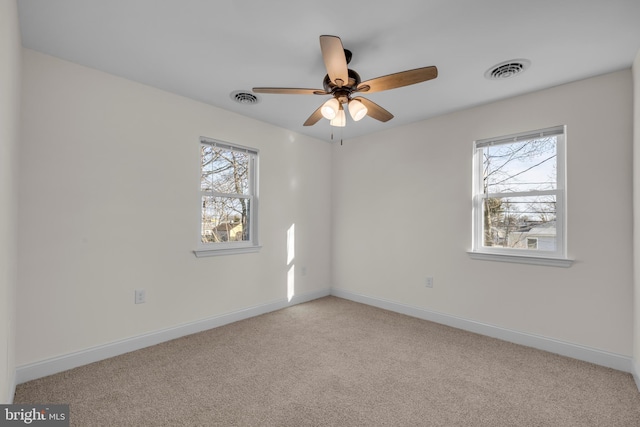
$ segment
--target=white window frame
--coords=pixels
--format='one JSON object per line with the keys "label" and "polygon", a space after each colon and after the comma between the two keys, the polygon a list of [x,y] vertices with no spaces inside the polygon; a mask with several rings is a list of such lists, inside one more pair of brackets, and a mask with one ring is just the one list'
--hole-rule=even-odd
{"label": "white window frame", "polygon": [[[473,146],[473,203],[472,250],[468,252],[470,257],[474,259],[565,267],[570,267],[573,261],[567,258],[566,207],[566,126],[556,126],[555,127],[474,141]],[[556,199],[556,251],[550,251],[484,246],[484,199],[489,198],[494,198],[528,196],[538,195],[554,195]],[[483,186],[483,155],[482,148],[490,146],[542,138],[550,136],[557,136],[556,151],[557,156],[556,177],[557,182],[555,190],[537,190],[518,192],[485,194]]]}
{"label": "white window frame", "polygon": [[[249,186],[248,194],[222,193],[217,193],[213,191],[199,191],[198,218],[197,249],[193,252],[198,257],[204,257],[255,252],[259,251],[260,247],[258,237],[258,214],[259,210],[258,185],[258,175],[259,151],[256,149],[205,137],[200,137],[200,142],[199,146],[208,145],[215,147],[244,153],[249,155],[248,187]],[[245,241],[235,241],[202,243],[202,196],[213,196],[245,198],[249,201],[250,210],[249,223],[249,240]],[[203,171],[199,169],[199,177]],[[201,150],[198,151],[200,157]]]}

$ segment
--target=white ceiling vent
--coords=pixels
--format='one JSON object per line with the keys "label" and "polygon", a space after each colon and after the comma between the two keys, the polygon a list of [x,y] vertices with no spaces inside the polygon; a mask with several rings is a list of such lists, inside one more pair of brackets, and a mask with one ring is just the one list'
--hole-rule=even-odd
{"label": "white ceiling vent", "polygon": [[251,105],[259,103],[259,98],[255,95],[247,91],[241,90],[237,90],[230,94],[231,99],[241,104],[247,105]]}
{"label": "white ceiling vent", "polygon": [[531,62],[525,59],[516,59],[512,60],[506,61],[492,67],[485,72],[485,78],[492,80],[501,80],[513,77],[523,72],[530,66]]}

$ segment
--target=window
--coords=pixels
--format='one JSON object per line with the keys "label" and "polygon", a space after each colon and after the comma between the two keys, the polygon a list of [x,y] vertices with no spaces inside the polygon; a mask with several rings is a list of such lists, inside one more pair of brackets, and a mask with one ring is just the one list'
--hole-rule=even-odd
{"label": "window", "polygon": [[257,186],[257,170],[258,154],[256,150],[206,138],[201,138],[200,151],[200,241],[195,256],[206,256],[254,251],[258,249],[257,232],[257,215],[258,209]]}
{"label": "window", "polygon": [[566,260],[565,215],[565,137],[564,125],[553,128],[490,139],[474,141],[473,251],[469,254],[475,258],[567,266],[571,264]]}

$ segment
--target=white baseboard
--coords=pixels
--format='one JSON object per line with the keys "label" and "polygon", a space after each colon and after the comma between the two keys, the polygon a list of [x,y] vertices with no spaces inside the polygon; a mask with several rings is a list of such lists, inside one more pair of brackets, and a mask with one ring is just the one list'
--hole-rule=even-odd
{"label": "white baseboard", "polygon": [[7,386],[8,384],[8,397],[7,402],[0,402],[1,403],[3,403],[12,404],[14,399],[16,387],[16,376],[14,371],[14,375],[9,380]]}
{"label": "white baseboard", "polygon": [[640,391],[640,365],[630,357],[545,337],[507,329],[392,301],[355,293],[337,288],[333,288],[295,296],[289,301],[285,298],[194,322],[94,347],[68,354],[17,367],[12,386],[11,401],[17,384],[22,383],[154,345],[184,336],[210,329],[330,295],[415,317],[506,341],[539,349],[633,374]]}
{"label": "white baseboard", "polygon": [[331,294],[338,297],[396,312],[418,318],[431,321],[464,330],[557,354],[634,374],[635,379],[640,389],[640,366],[636,364],[634,373],[634,364],[631,357],[608,352],[547,337],[521,332],[458,317],[383,299],[368,296],[332,287]]}
{"label": "white baseboard", "polygon": [[74,368],[147,347],[178,338],[270,312],[330,295],[330,288],[295,296],[289,301],[285,298],[271,302],[247,308],[178,326],[129,338],[56,357],[17,367],[14,384],[19,384]]}
{"label": "white baseboard", "polygon": [[637,387],[640,392],[640,364],[638,360],[634,359],[633,359],[632,363],[633,369],[632,373]]}

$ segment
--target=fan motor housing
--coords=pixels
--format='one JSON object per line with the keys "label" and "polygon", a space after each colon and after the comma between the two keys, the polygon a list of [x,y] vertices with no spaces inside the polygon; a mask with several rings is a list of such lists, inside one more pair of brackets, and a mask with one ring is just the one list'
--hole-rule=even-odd
{"label": "fan motor housing", "polygon": [[[340,87],[332,83],[327,73],[323,81],[323,86],[326,92],[332,93],[339,101],[343,103],[348,101],[349,96],[358,86],[361,82],[361,78],[358,73],[351,69],[348,69],[348,75],[349,79],[348,83]],[[347,98],[344,101],[340,98],[344,96]],[[343,94],[340,92],[346,92]]]}

